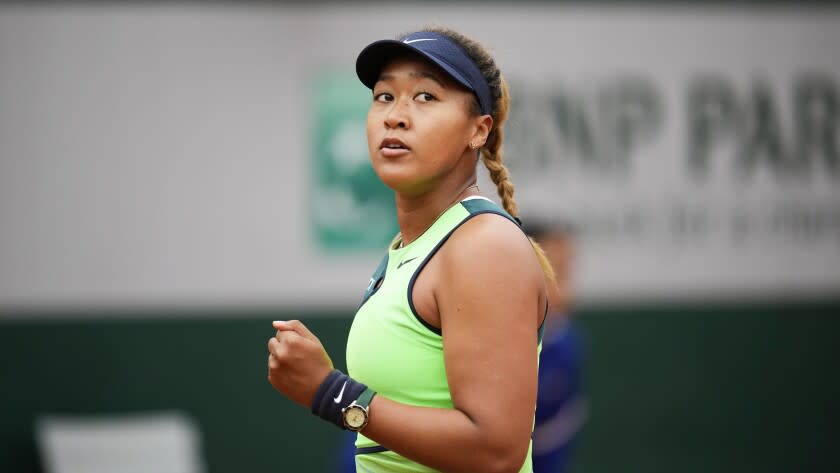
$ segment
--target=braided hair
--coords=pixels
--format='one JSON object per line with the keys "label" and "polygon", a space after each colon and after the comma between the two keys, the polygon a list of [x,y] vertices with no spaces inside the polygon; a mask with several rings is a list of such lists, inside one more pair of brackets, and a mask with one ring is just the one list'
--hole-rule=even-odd
{"label": "braided hair", "polygon": [[[481,158],[490,175],[491,180],[495,184],[504,209],[513,217],[518,217],[519,213],[517,204],[514,198],[514,186],[510,178],[509,172],[503,161],[504,123],[508,116],[510,105],[510,96],[508,86],[493,58],[486,48],[476,41],[456,31],[441,27],[427,27],[422,30],[444,35],[459,45],[477,66],[489,86],[493,105],[492,110],[493,125],[485,144],[480,151]],[[529,237],[545,277],[550,284],[556,284],[553,268],[539,245]],[[476,97],[471,107],[471,113],[475,115],[482,114]]]}

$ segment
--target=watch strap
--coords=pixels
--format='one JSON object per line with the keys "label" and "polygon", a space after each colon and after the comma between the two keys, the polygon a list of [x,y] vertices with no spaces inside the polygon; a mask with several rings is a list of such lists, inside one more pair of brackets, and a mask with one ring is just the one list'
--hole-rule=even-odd
{"label": "watch strap", "polygon": [[372,399],[376,393],[371,389],[366,387],[365,389],[357,399],[356,404],[367,409]]}

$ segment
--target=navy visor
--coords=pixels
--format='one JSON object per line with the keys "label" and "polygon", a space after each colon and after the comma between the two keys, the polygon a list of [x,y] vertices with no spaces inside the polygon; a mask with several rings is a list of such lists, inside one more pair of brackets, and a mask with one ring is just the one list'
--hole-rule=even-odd
{"label": "navy visor", "polygon": [[414,52],[428,59],[445,71],[454,79],[476,95],[482,114],[492,115],[492,102],[489,87],[479,69],[459,45],[449,38],[439,33],[421,31],[409,34],[398,40],[382,40],[374,42],[363,49],[356,60],[356,71],[359,78],[364,85],[372,89],[377,81],[383,67],[396,56],[407,51]]}

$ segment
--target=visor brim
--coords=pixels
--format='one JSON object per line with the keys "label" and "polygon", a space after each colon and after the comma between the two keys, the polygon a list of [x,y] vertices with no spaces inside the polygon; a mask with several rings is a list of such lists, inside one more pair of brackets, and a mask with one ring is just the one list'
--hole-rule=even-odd
{"label": "visor brim", "polygon": [[456,81],[467,89],[475,93],[474,89],[465,77],[442,59],[429,52],[397,40],[381,40],[370,44],[362,50],[357,58],[356,65],[357,76],[366,87],[373,89],[380,76],[382,69],[394,58],[407,53],[414,53],[428,60],[440,68]]}

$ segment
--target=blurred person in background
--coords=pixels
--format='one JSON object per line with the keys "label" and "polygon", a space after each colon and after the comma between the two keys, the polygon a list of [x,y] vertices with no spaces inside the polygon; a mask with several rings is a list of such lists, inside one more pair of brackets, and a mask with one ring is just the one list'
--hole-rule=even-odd
{"label": "blurred person in background", "polygon": [[554,270],[557,285],[549,285],[549,313],[546,321],[540,357],[538,392],[534,438],[533,462],[535,473],[564,473],[569,471],[571,459],[576,437],[586,418],[586,404],[582,389],[584,362],[584,343],[582,335],[571,314],[572,286],[573,231],[568,222],[534,224],[529,221],[525,231],[534,238],[543,249]]}
{"label": "blurred person in background", "polygon": [[[502,160],[503,125],[509,108],[508,89],[493,58],[480,44],[456,32],[444,29],[425,29],[394,40],[375,41],[361,52],[355,65],[361,82],[374,91],[366,125],[370,156],[375,173],[395,194],[400,231],[370,281],[347,338],[348,375],[336,370],[320,341],[299,321],[275,322],[276,335],[269,340],[268,380],[276,390],[340,428],[356,432],[356,468],[364,472],[532,472],[531,441],[537,394],[539,344],[549,306],[547,286],[554,285],[552,269],[541,250],[521,231],[513,188]],[[504,208],[479,195],[476,166],[480,159],[489,171]]]}

